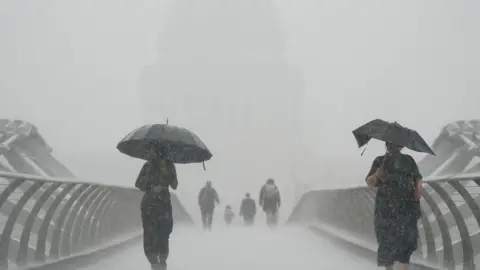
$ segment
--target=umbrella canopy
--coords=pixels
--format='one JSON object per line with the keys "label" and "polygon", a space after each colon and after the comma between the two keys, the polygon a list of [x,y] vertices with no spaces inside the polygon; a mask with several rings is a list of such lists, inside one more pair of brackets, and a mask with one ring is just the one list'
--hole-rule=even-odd
{"label": "umbrella canopy", "polygon": [[357,142],[359,147],[361,147],[368,143],[373,138],[382,141],[389,142],[406,147],[414,151],[427,153],[430,154],[435,155],[429,146],[421,136],[416,131],[402,126],[396,122],[391,123],[380,119],[375,119],[354,130],[353,134]]}
{"label": "umbrella canopy", "polygon": [[198,163],[206,161],[213,156],[206,146],[197,135],[187,129],[167,124],[154,124],[140,127],[131,132],[123,139],[118,143],[117,148],[120,152],[133,157],[148,160],[156,159],[159,155],[163,155],[175,163]]}

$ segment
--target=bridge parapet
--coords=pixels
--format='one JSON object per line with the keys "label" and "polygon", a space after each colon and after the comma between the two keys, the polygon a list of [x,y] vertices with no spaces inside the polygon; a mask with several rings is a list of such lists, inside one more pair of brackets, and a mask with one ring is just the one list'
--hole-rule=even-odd
{"label": "bridge parapet", "polygon": [[[15,173],[0,172],[0,230],[2,234],[0,240],[0,270],[9,269],[9,266],[28,267],[45,264],[79,255],[125,242],[141,235],[142,231],[140,212],[139,207],[143,192],[131,189],[76,181],[75,179],[61,179]],[[181,204],[176,196],[172,193],[172,203],[175,222],[191,224],[192,220]]]}

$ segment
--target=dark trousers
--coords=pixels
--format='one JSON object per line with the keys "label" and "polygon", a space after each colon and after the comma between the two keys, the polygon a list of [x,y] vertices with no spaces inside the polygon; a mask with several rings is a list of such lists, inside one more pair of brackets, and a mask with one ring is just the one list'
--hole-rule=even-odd
{"label": "dark trousers", "polygon": [[233,220],[233,218],[231,217],[227,217],[226,216],[225,221],[227,225],[231,225],[231,224]]}
{"label": "dark trousers", "polygon": [[151,205],[148,207],[142,207],[142,220],[144,232],[143,238],[144,242],[144,249],[145,255],[151,265],[162,264],[166,263],[169,253],[169,237],[173,229],[173,219],[171,213],[171,205]]}
{"label": "dark trousers", "polygon": [[203,227],[205,229],[211,229],[213,220],[213,209],[203,208],[201,208],[201,215]]}
{"label": "dark trousers", "polygon": [[263,205],[263,209],[265,213],[269,213],[270,212],[275,215],[278,211],[279,206],[278,204],[278,200],[275,198],[271,199],[268,199],[264,200]]}
{"label": "dark trousers", "polygon": [[245,216],[244,217],[244,221],[246,226],[252,226],[254,223],[254,217],[248,216],[249,217]]}

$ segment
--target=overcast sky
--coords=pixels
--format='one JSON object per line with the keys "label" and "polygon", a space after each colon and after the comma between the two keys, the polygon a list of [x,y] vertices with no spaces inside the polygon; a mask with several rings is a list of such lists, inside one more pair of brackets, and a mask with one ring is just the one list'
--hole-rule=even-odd
{"label": "overcast sky", "polygon": [[[430,143],[446,123],[457,120],[478,118],[480,55],[478,10],[480,3],[473,0],[457,1],[439,0],[409,1],[302,0],[294,1],[279,0],[271,2],[286,40],[286,57],[289,64],[298,66],[303,74],[304,89],[297,90],[303,96],[302,139],[298,147],[308,148],[298,181],[317,187],[327,187],[362,184],[362,179],[373,157],[383,151],[380,143],[373,144],[362,158],[350,131],[373,118],[395,120],[419,131]],[[126,1],[52,1],[2,0],[0,4],[0,82],[0,116],[27,120],[37,125],[60,159],[80,177],[122,184],[131,184],[141,163],[118,154],[114,146],[129,131],[145,122],[138,86],[138,78],[142,68],[157,59],[157,45],[162,42],[161,34],[172,9],[170,2],[148,0]],[[188,175],[199,174],[199,182],[184,188],[195,190],[208,178],[221,174],[213,159],[206,173],[190,164]],[[216,143],[226,139],[210,137],[208,141],[210,149],[215,149]],[[229,188],[228,180],[213,179],[225,190]],[[218,8],[214,0],[203,2],[212,10]],[[229,194],[240,196],[243,191],[231,190]],[[248,11],[242,11],[241,17],[248,21]],[[254,6],[257,1],[240,0]]]}

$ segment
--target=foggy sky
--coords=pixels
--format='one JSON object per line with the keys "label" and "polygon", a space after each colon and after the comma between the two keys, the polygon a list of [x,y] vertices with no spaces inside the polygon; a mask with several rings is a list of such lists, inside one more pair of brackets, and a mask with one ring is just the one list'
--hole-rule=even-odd
{"label": "foggy sky", "polygon": [[[430,143],[446,123],[457,120],[478,118],[479,110],[476,105],[480,97],[478,72],[480,61],[477,12],[480,7],[479,1],[433,1],[353,1],[277,0],[275,6],[286,34],[288,62],[302,69],[305,88],[302,135],[306,138],[298,145],[309,150],[302,163],[299,181],[314,187],[326,187],[363,184],[363,178],[373,157],[382,152],[382,144],[374,143],[361,158],[351,132],[354,128],[374,118],[396,121],[419,131]],[[144,124],[138,91],[138,77],[142,68],[157,59],[155,48],[169,10],[169,2],[148,0],[130,1],[95,1],[89,0],[72,2],[45,0],[41,2],[5,0],[0,2],[0,69],[1,117],[20,118],[36,124],[58,157],[80,177],[126,185],[131,184],[141,163],[117,153],[115,145],[129,130]],[[222,167],[215,167],[215,155],[204,173],[198,165],[181,166],[186,175],[198,174],[200,179],[183,188],[195,190],[207,179],[221,174]],[[214,153],[216,142],[226,138],[209,138],[208,145]],[[228,179],[214,179],[225,190],[229,189]],[[244,191],[231,190],[229,194],[240,197]],[[290,193],[293,186],[283,188]]]}

